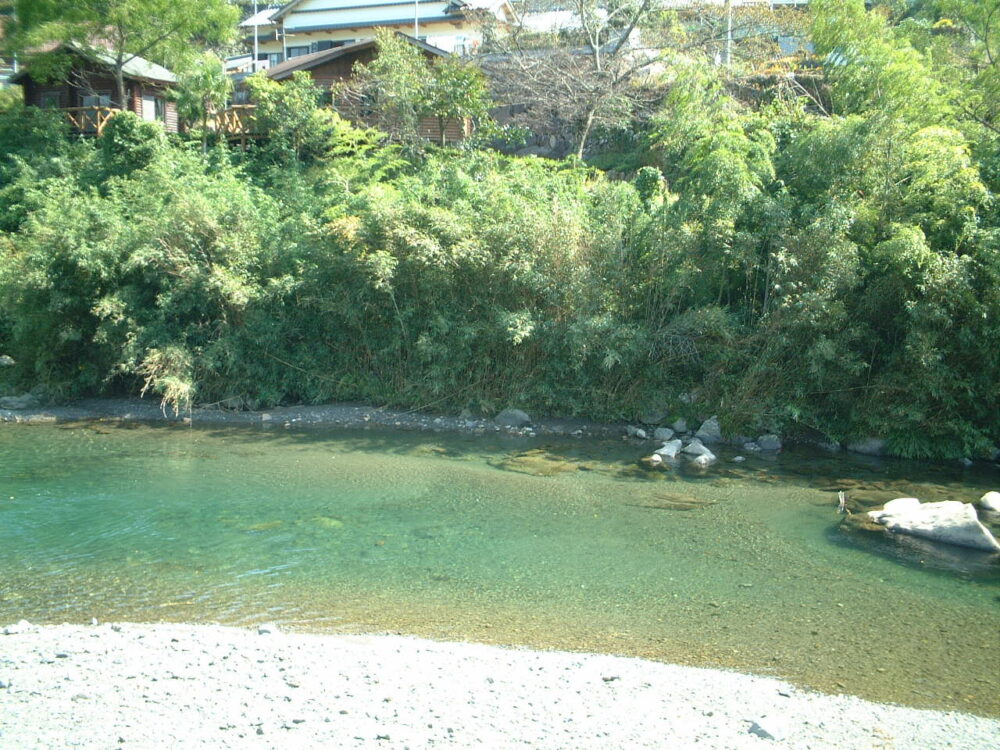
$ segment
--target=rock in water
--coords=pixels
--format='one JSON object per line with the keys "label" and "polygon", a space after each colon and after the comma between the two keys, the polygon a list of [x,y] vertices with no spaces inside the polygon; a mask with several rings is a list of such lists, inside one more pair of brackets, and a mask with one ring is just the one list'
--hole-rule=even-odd
{"label": "rock in water", "polygon": [[497,425],[511,427],[521,427],[529,425],[533,422],[529,415],[523,411],[518,409],[505,409],[494,417],[494,421]]}
{"label": "rock in water", "polygon": [[704,443],[722,442],[722,434],[716,415],[704,421],[694,436],[699,439]]}
{"label": "rock in water", "polygon": [[684,447],[682,452],[695,456],[705,455],[706,454],[711,455],[711,451],[704,445],[700,439],[694,438]]}
{"label": "rock in water", "polygon": [[671,425],[672,429],[677,433],[683,433],[687,431],[687,424],[685,419],[679,418]]}
{"label": "rock in water", "polygon": [[632,425],[628,425],[625,429],[627,437],[630,437],[644,440],[647,439],[647,434],[645,430],[641,428]]}
{"label": "rock in water", "polygon": [[869,437],[847,444],[847,450],[865,455],[880,456],[884,454],[886,446],[886,441],[882,439]]}
{"label": "rock in water", "polygon": [[675,458],[682,448],[682,441],[678,439],[674,439],[663,444],[661,448],[657,449],[654,453],[664,458],[671,459]]}
{"label": "rock in water", "polygon": [[696,456],[692,459],[691,463],[701,468],[706,468],[717,460],[715,455],[710,452]]}
{"label": "rock in water", "polygon": [[979,502],[980,507],[990,511],[1000,512],[1000,492],[990,491],[983,495]]}
{"label": "rock in water", "polygon": [[20,396],[12,396],[0,398],[0,409],[19,410],[30,409],[38,406],[39,402],[37,398],[30,394],[26,393]]}
{"label": "rock in water", "polygon": [[0,367],[11,367],[15,365],[15,360],[8,355],[0,355]]}
{"label": "rock in water", "polygon": [[664,427],[658,427],[653,433],[653,437],[655,440],[664,442],[672,439],[674,435],[674,431],[672,429]]}
{"label": "rock in water", "polygon": [[780,451],[782,447],[781,439],[777,435],[771,434],[760,435],[756,441],[756,443],[760,450],[765,451]]}
{"label": "rock in water", "polygon": [[955,501],[947,501],[923,504],[914,498],[900,498],[886,503],[882,511],[869,511],[867,515],[890,531],[907,534],[956,545],[991,551],[1000,551],[1000,544],[988,529],[979,522],[973,505]]}

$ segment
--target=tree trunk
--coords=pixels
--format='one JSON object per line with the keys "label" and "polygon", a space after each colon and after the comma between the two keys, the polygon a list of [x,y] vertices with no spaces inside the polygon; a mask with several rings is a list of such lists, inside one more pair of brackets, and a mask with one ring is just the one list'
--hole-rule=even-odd
{"label": "tree trunk", "polygon": [[130,109],[127,99],[127,94],[122,66],[119,65],[115,67],[114,73],[118,94],[118,105],[121,110],[126,111]]}
{"label": "tree trunk", "polygon": [[576,154],[577,157],[582,160],[588,138],[592,128],[596,112],[595,106],[588,109],[585,125],[581,134]]}
{"label": "tree trunk", "polygon": [[438,117],[439,124],[440,144],[442,147],[446,146],[446,121],[444,117]]}

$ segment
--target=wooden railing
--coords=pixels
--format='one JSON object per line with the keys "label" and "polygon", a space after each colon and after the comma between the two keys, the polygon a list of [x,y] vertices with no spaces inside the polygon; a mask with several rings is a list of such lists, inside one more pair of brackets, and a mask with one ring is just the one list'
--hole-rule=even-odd
{"label": "wooden railing", "polygon": [[215,116],[214,121],[210,123],[210,127],[214,126],[215,132],[231,137],[241,137],[252,136],[258,133],[257,128],[256,109],[254,105],[233,105],[219,112]]}
{"label": "wooden railing", "polygon": [[60,110],[68,119],[75,130],[88,134],[101,135],[107,123],[121,109],[102,106],[93,106],[91,107],[82,107],[64,108]]}

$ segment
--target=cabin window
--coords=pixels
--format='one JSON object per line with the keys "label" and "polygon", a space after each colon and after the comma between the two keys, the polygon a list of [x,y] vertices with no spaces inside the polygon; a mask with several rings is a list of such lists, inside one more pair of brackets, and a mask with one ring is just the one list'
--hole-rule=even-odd
{"label": "cabin window", "polygon": [[283,60],[283,55],[279,52],[274,53],[267,53],[268,67],[279,65]]}
{"label": "cabin window", "polygon": [[83,95],[81,98],[81,106],[86,107],[110,107],[111,103],[111,93],[108,91],[99,91],[92,94]]}
{"label": "cabin window", "polygon": [[58,90],[49,90],[47,91],[41,91],[39,98],[39,104],[41,108],[62,108],[62,91]]}
{"label": "cabin window", "polygon": [[146,94],[142,98],[142,119],[148,121],[158,121],[165,122],[166,116],[166,110],[165,101],[163,97]]}
{"label": "cabin window", "polygon": [[310,53],[310,45],[305,45],[303,46],[291,46],[287,48],[287,58],[289,59],[300,56],[306,55]]}

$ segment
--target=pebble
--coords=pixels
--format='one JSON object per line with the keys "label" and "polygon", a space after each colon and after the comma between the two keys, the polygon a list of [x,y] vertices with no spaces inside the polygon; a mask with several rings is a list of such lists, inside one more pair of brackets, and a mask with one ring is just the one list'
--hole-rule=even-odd
{"label": "pebble", "polygon": [[[469,643],[444,643],[390,635],[321,635],[282,633],[280,638],[260,638],[257,630],[211,626],[127,624],[126,635],[87,626],[38,627],[3,640],[3,683],[18,689],[0,691],[0,748],[78,747],[105,750],[115,736],[123,747],[153,747],[142,738],[157,737],[157,747],[263,750],[276,747],[413,748],[524,747],[579,750],[693,748],[712,750],[749,750],[766,746],[860,750],[872,747],[870,727],[878,726],[899,750],[948,747],[952,750],[982,750],[1000,736],[1000,721],[957,713],[945,713],[870,703],[850,696],[830,696],[794,689],[782,680],[605,655],[515,650]],[[38,654],[72,654],[39,669]],[[293,702],[287,692],[290,683],[300,684]]]}

